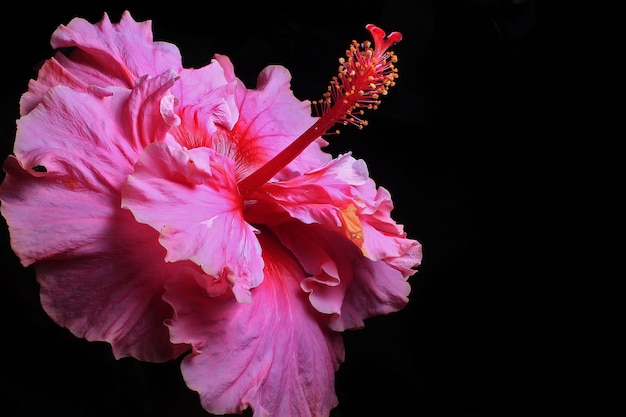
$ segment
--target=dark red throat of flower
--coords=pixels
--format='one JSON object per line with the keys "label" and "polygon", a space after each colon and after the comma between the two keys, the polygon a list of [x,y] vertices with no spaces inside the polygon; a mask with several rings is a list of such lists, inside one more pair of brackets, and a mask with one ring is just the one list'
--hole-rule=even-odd
{"label": "dark red throat of flower", "polygon": [[339,60],[338,75],[331,80],[328,90],[320,101],[314,101],[313,105],[321,117],[297,139],[256,171],[238,183],[240,195],[245,197],[251,194],[265,183],[300,154],[305,148],[322,135],[332,133],[339,133],[338,131],[328,132],[337,123],[356,125],[361,130],[368,122],[362,118],[365,110],[378,108],[382,96],[386,95],[390,87],[394,86],[398,74],[394,65],[397,61],[397,56],[387,48],[403,39],[400,32],[392,32],[387,36],[382,29],[370,23],[366,28],[372,34],[373,42],[367,41],[360,43],[354,40],[346,51],[346,57]]}

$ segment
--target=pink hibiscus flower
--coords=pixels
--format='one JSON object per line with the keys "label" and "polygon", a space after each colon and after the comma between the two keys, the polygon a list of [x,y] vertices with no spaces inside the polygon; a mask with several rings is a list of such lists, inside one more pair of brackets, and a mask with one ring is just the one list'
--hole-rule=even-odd
{"label": "pink hibiscus flower", "polygon": [[410,287],[408,281],[421,261],[421,248],[390,216],[393,206],[389,192],[370,179],[365,162],[346,153],[335,158],[325,152],[323,135],[337,123],[365,126],[361,110],[376,107],[396,78],[395,55],[387,49],[402,37],[368,24],[374,42],[352,43],[326,96],[317,105],[321,116],[311,116],[311,102],[297,100],[291,91],[289,71],[280,66],[268,66],[259,75],[256,88],[248,89],[236,76],[229,58],[217,54],[207,66],[197,69],[182,67],[181,55],[175,45],[153,41],[150,21],[136,22],[127,11],[115,25],[105,16],[95,25],[77,17],[52,33],[53,48],[73,47],[67,56],[60,52],[44,63],[21,100],[14,151],[4,162],[5,178],[0,189],[1,212],[9,226],[11,245],[24,266],[34,265],[44,309],[60,325],[89,340],[109,342],[116,358],[128,356],[147,361],[168,361],[188,352],[181,364],[187,386],[199,393],[203,408],[214,414],[239,413],[250,406],[256,416],[296,417],[327,416],[337,404],[333,375],[345,358],[341,331],[362,327],[366,318],[398,311],[407,304]]}

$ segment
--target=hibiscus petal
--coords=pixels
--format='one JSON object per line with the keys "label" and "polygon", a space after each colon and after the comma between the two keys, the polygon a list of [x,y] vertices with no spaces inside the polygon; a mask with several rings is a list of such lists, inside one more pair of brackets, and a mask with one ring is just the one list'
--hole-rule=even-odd
{"label": "hibiscus petal", "polygon": [[234,169],[232,161],[207,148],[195,148],[190,150],[163,143],[155,143],[145,149],[136,167],[135,173],[130,175],[123,191],[123,207],[129,208],[139,222],[148,224],[160,233],[159,241],[167,250],[166,261],[192,260],[214,279],[227,279],[239,301],[250,302],[250,289],[259,285],[263,278],[263,262],[260,246],[255,235],[255,229],[244,221],[242,205],[234,178]]}
{"label": "hibiscus petal", "polygon": [[[308,100],[300,101],[294,95],[290,85],[291,76],[288,70],[282,66],[272,65],[262,70],[257,79],[256,89],[247,89],[239,80],[236,92],[236,99],[239,110],[239,119],[229,135],[232,139],[237,150],[237,180],[244,178],[268,161],[308,129],[316,120],[311,114],[311,104]],[[320,150],[329,144],[320,137],[278,174],[276,178],[286,178],[298,173],[306,172],[329,161],[332,156]],[[236,80],[232,71],[232,65],[229,59],[222,55],[215,55],[215,60],[221,64],[228,80]]]}
{"label": "hibiscus petal", "polygon": [[[198,69],[185,69],[181,70],[181,81],[179,84],[181,90],[174,90],[180,101],[190,106],[201,106],[213,110],[204,112],[211,115],[210,121],[215,124],[219,124],[230,131],[239,118],[239,111],[235,101],[234,93],[237,83],[227,79],[224,69],[217,60],[212,60],[210,64]],[[208,134],[213,134],[215,130],[211,123],[207,123]]]}
{"label": "hibiscus petal", "polygon": [[[170,73],[160,78],[145,80],[133,91],[114,87],[108,97],[59,85],[49,89],[35,108],[18,120],[14,156],[9,156],[4,165],[6,176],[0,190],[1,211],[9,226],[12,247],[24,265],[35,264],[43,306],[55,321],[79,336],[111,343],[115,356],[134,356],[144,360],[162,361],[171,359],[181,352],[180,348],[171,345],[163,320],[171,315],[171,308],[161,300],[162,283],[174,273],[162,265],[165,252],[158,242],[158,234],[145,225],[138,225],[130,213],[120,207],[120,189],[139,154],[135,141],[129,140],[133,131],[158,139],[159,125],[166,125],[159,115],[158,102],[173,79]],[[152,130],[144,123],[149,119]]]}
{"label": "hibiscus petal", "polygon": [[163,321],[171,316],[172,310],[161,298],[163,282],[171,276],[172,270],[163,264],[165,252],[156,241],[157,235],[150,227],[137,224],[130,213],[115,206],[116,197],[85,188],[75,189],[67,185],[68,177],[51,175],[37,177],[22,168],[15,157],[9,157],[3,166],[7,174],[0,190],[1,210],[9,225],[12,247],[25,266],[35,262],[36,275],[40,288],[42,306],[53,320],[77,336],[92,340],[109,342],[116,357],[130,356],[149,361],[166,361],[179,355],[186,347],[171,344]]}
{"label": "hibiscus petal", "polygon": [[91,92],[102,97],[112,95],[113,93],[100,88],[96,88],[87,84],[66,70],[56,59],[52,58],[44,62],[38,72],[38,76],[36,80],[30,79],[28,86],[28,91],[21,96],[19,104],[20,110],[20,115],[22,116],[28,113],[41,102],[45,93],[51,88],[57,85],[62,85],[70,87],[74,90],[84,92]]}
{"label": "hibiscus petal", "polygon": [[249,406],[254,410],[254,416],[299,417],[328,416],[331,409],[338,404],[334,389],[334,373],[344,358],[343,344],[340,333],[333,332],[326,327],[327,318],[312,310],[298,284],[306,276],[293,257],[265,231],[260,237],[266,261],[265,272],[266,276],[262,286],[254,289],[254,304],[239,304],[226,295],[210,298],[200,291],[194,281],[181,279],[168,283],[165,298],[175,308],[176,316],[169,324],[173,341],[180,343],[191,343],[195,350],[182,361],[182,372],[188,386],[199,392],[203,406],[210,412],[218,414],[239,413]]}
{"label": "hibiscus petal", "polygon": [[335,233],[315,224],[305,225],[295,221],[272,228],[284,245],[292,251],[311,278],[302,279],[301,288],[309,293],[309,301],[319,312],[335,314],[329,327],[337,331],[363,327],[365,319],[398,311],[406,306],[411,288],[402,272],[396,269],[383,260],[373,261],[363,256],[360,250],[347,239],[338,239]]}
{"label": "hibiscus petal", "polygon": [[305,223],[321,223],[333,228],[343,228],[342,207],[357,203],[353,197],[354,186],[368,182],[367,171],[362,172],[360,164],[353,164],[355,160],[347,155],[343,155],[323,166],[299,176],[282,181],[277,181],[263,185],[262,191],[273,202],[289,213],[293,217]]}
{"label": "hibiscus petal", "polygon": [[142,149],[150,143],[162,140],[171,128],[181,122],[173,110],[175,98],[168,92],[177,80],[177,73],[168,70],[154,78],[141,77],[129,97],[123,114],[126,119],[124,124],[127,140],[131,141],[136,149]]}
{"label": "hibiscus petal", "polygon": [[22,168],[15,156],[9,156],[3,165],[6,173],[0,193],[2,215],[6,218],[11,234],[11,245],[23,265],[27,266],[46,258],[64,256],[64,257],[79,256],[97,252],[106,235],[106,230],[109,226],[109,218],[115,214],[114,196],[101,193],[81,186],[79,182],[67,175],[55,175],[35,176]]}
{"label": "hibiscus petal", "polygon": [[88,84],[100,86],[117,86],[130,88],[134,86],[136,79],[145,75],[156,76],[166,70],[178,72],[182,69],[182,58],[176,45],[164,42],[154,42],[151,27],[151,21],[136,22],[128,11],[124,11],[118,24],[112,24],[106,12],[100,22],[93,24],[82,18],[74,18],[66,25],[60,25],[52,35],[51,44],[53,48],[62,48],[75,47],[67,58],[60,53],[56,57],[64,67]]}
{"label": "hibiscus petal", "polygon": [[[57,86],[48,91],[40,105],[18,120],[14,153],[24,168],[43,167],[48,175],[67,177],[66,186],[72,188],[89,188],[95,191],[110,193],[113,189],[118,189],[132,170],[142,145],[150,140],[158,140],[164,138],[167,126],[161,114],[161,100],[175,78],[175,74],[167,72],[157,78],[143,80],[135,90],[115,89],[114,94],[104,99],[94,94],[76,91],[64,86]],[[111,123],[110,120],[118,120],[123,123]]]}
{"label": "hibiscus petal", "polygon": [[[212,63],[202,68],[195,70],[182,70],[180,80],[172,91],[176,96],[177,102],[182,103],[177,109],[179,115],[182,121],[180,125],[170,131],[175,140],[185,147],[190,148],[205,146],[218,150],[218,146],[226,150],[228,146],[217,145],[218,139],[224,134],[216,135],[219,127],[229,130],[234,126],[239,117],[239,111],[235,103],[234,92],[236,82],[227,82],[223,70],[217,62],[212,61]],[[228,155],[228,151],[222,151],[223,155]]]}
{"label": "hibiscus petal", "polygon": [[402,310],[408,302],[411,288],[404,275],[388,263],[383,261],[372,261],[364,257],[355,258],[354,266],[354,278],[352,283],[346,291],[340,316],[330,323],[330,327],[337,331],[364,327],[364,320],[376,316],[389,314]]}
{"label": "hibiscus petal", "polygon": [[[391,197],[388,191],[381,187],[377,188],[374,182],[368,176],[368,172],[364,162],[345,154],[330,162],[321,168],[284,181],[278,181],[264,185],[262,190],[268,198],[267,204],[275,204],[295,218],[306,224],[319,223],[349,239],[362,250],[363,254],[373,260],[384,259],[399,268],[407,278],[415,273],[415,267],[421,263],[421,245],[416,241],[407,238],[402,226],[397,224],[390,215],[393,208]],[[262,214],[256,212],[250,215],[262,218]],[[251,206],[248,211],[255,211],[257,207]],[[257,194],[258,199],[264,198]]]}
{"label": "hibiscus petal", "polygon": [[236,87],[236,82],[227,82],[222,68],[213,60],[209,65],[195,70],[184,69],[181,73],[181,81],[177,89],[173,90],[180,102],[185,103],[185,107],[192,107],[201,113],[202,127],[205,134],[212,135],[217,131],[217,124],[228,130],[232,129],[239,117],[239,111],[235,102],[234,91]]}
{"label": "hibiscus petal", "polygon": [[[104,244],[99,247],[97,252],[82,257],[38,262],[35,266],[43,308],[58,324],[71,330],[73,334],[91,341],[105,341],[111,345],[113,355],[118,358],[129,356],[145,361],[162,362],[176,358],[190,347],[183,344],[172,344],[164,322],[172,316],[172,308],[162,300],[163,282],[179,271],[182,265],[174,267],[163,265],[164,250],[156,243],[156,233],[146,226],[137,224],[132,217],[124,221],[117,220],[116,225],[128,232],[122,234],[116,229],[110,231]],[[196,267],[192,263],[189,268]]]}
{"label": "hibiscus petal", "polygon": [[105,122],[107,117],[114,117],[118,111],[120,101],[129,96],[127,91],[122,91],[114,98],[103,100],[90,94],[77,92],[66,87],[59,86],[50,90],[40,105],[18,120],[14,153],[21,165],[30,170],[35,167],[45,171],[45,175],[57,178],[66,177],[65,187],[69,189],[88,188],[94,191],[108,192],[117,185],[122,183],[126,173],[132,169],[129,159],[138,152],[127,143],[121,142],[116,144],[117,138],[124,133],[117,124]]}

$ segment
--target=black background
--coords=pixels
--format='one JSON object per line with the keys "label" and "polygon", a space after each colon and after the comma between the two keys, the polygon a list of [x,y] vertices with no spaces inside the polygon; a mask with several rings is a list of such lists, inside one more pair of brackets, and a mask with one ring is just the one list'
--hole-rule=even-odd
{"label": "black background", "polygon": [[[361,132],[346,126],[327,149],[335,155],[349,150],[367,162],[372,178],[391,192],[395,206],[392,215],[411,237],[423,243],[424,261],[412,282],[411,302],[402,312],[368,320],[364,329],[345,333],[346,360],[336,375],[336,390],[340,403],[330,416],[515,417],[539,414],[534,405],[541,395],[532,360],[541,343],[533,333],[534,292],[538,287],[527,217],[538,202],[532,199],[526,178],[533,167],[530,146],[536,120],[535,0],[462,0],[456,1],[392,0],[386,1],[319,1],[289,5],[267,2],[258,5],[230,2],[170,2],[159,5],[153,2],[16,3],[2,27],[3,80],[0,137],[2,160],[11,152],[20,98],[38,62],[50,58],[49,37],[57,26],[79,16],[96,23],[106,11],[115,23],[126,8],[136,20],[151,20],[155,39],[177,44],[187,67],[206,66],[214,52],[231,56],[237,75],[252,89],[259,71],[268,64],[282,64],[292,72],[294,94],[301,99],[318,99],[324,91],[350,41],[370,39],[364,25],[373,22],[388,32],[401,31],[405,38],[393,49],[398,55],[399,80],[378,110],[367,115],[370,125]],[[0,394],[2,416],[122,416],[207,417],[194,392],[184,386],[177,363],[149,364],[130,359],[114,360],[107,344],[87,342],[58,327],[41,311],[33,270],[22,268],[10,248],[7,226],[2,219],[0,256],[1,314],[3,318]]]}

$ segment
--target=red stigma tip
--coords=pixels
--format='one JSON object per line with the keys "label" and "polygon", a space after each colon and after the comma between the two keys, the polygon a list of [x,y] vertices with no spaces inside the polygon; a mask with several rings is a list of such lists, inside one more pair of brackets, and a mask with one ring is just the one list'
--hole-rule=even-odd
{"label": "red stigma tip", "polygon": [[386,51],[389,47],[402,40],[402,34],[399,32],[393,32],[386,36],[385,31],[373,24],[367,24],[365,29],[369,30],[374,40],[375,49],[375,53],[380,55]]}

